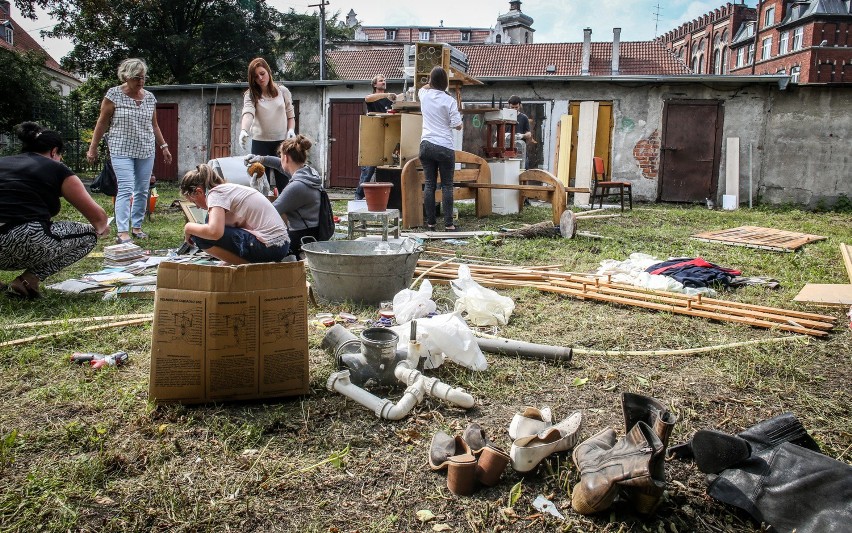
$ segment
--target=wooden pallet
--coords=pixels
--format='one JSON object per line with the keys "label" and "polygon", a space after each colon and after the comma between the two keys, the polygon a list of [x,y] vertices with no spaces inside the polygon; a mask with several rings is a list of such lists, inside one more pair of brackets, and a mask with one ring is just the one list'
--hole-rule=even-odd
{"label": "wooden pallet", "polygon": [[[609,281],[608,277],[603,278],[572,274],[550,269],[521,268],[502,265],[468,265],[473,279],[484,286],[504,288],[519,287],[532,288],[585,300],[594,300],[710,319],[745,324],[750,326],[805,334],[819,337],[824,336],[834,327],[835,317],[805,312],[721,300],[661,291],[654,291]],[[448,282],[457,277],[459,263],[444,263],[420,259],[415,273],[420,274],[428,271],[427,277],[434,283]]]}
{"label": "wooden pallet", "polygon": [[774,251],[791,252],[808,243],[826,239],[827,237],[753,226],[742,226],[736,228],[705,232],[691,236],[697,240],[737,246],[741,246]]}

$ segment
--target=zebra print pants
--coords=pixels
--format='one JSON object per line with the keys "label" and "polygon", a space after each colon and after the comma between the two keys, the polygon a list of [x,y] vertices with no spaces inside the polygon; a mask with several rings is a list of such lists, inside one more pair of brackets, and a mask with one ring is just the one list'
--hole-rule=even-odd
{"label": "zebra print pants", "polygon": [[93,250],[97,242],[97,236],[93,225],[67,221],[51,222],[36,221],[17,225],[7,229],[3,227],[0,231],[0,270],[14,270],[25,269],[43,281],[49,276],[80,260]]}

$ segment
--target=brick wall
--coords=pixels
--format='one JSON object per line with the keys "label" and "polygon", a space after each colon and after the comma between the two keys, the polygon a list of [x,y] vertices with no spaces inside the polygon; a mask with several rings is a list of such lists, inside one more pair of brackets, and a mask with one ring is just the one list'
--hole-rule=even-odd
{"label": "brick wall", "polygon": [[638,141],[633,149],[633,156],[640,168],[644,178],[651,179],[656,179],[658,176],[659,167],[660,139],[659,130],[654,130],[649,136]]}

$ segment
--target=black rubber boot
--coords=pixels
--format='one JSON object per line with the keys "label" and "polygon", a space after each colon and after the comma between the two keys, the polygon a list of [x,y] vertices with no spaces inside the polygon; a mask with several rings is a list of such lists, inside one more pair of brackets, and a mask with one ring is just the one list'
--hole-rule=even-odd
{"label": "black rubber boot", "polygon": [[[747,442],[750,449],[754,452],[777,446],[784,442],[788,442],[815,451],[819,452],[820,448],[807,432],[799,420],[791,413],[784,413],[760,422],[736,435]],[[693,440],[671,447],[668,452],[669,458],[685,459],[696,459],[699,463],[709,465],[727,463],[721,468],[707,466],[716,471],[701,470],[707,473],[715,473],[726,467],[734,464],[729,461],[738,454],[737,450],[741,450],[742,446],[731,439],[724,439],[717,436],[721,446],[719,453],[720,457],[713,458],[712,438],[708,438],[700,450],[695,450],[695,444]],[[697,456],[700,452],[702,457],[699,462]]]}
{"label": "black rubber boot", "polygon": [[852,466],[790,442],[783,442],[777,445],[758,450],[754,448],[752,455],[732,468],[725,470],[710,483],[708,494],[720,501],[745,510],[758,522],[767,523],[780,532],[815,533],[837,533],[848,531],[852,522]]}

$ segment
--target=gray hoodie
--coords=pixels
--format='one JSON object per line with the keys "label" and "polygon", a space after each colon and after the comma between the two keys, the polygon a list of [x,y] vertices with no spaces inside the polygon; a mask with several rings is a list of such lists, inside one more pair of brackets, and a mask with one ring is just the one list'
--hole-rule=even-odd
{"label": "gray hoodie", "polygon": [[[323,188],[322,179],[315,169],[306,165],[295,172],[291,177],[289,182],[273,204],[277,211],[287,217],[289,229],[294,231],[317,227],[319,223],[320,192]],[[262,165],[283,171],[280,158],[273,156],[265,156]]]}

